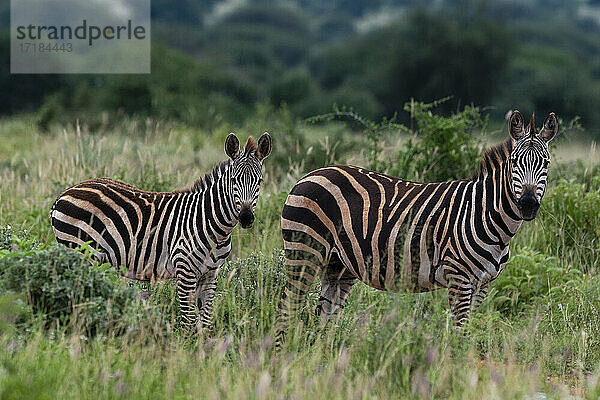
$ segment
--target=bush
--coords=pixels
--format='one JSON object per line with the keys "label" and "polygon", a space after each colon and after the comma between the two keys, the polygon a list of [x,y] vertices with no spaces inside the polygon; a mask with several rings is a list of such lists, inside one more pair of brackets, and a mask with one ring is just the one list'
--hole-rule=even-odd
{"label": "bush", "polygon": [[61,326],[82,330],[91,335],[100,331],[119,330],[125,327],[123,323],[131,313],[136,297],[136,291],[117,282],[118,276],[104,268],[99,268],[97,264],[91,265],[90,259],[84,257],[79,253],[68,250],[61,246],[57,245],[25,255],[21,252],[12,252],[0,259],[0,290],[7,292],[24,293],[34,312],[44,313],[47,326],[57,323]]}
{"label": "bush", "polygon": [[404,105],[404,110],[410,112],[412,137],[396,154],[395,158],[387,163],[387,171],[393,175],[428,182],[467,178],[477,165],[482,145],[480,138],[474,134],[478,128],[483,132],[487,124],[487,118],[483,119],[478,108],[467,106],[463,110],[448,117],[434,114],[430,111],[443,101],[436,102],[427,104],[413,101]]}
{"label": "bush", "polygon": [[284,103],[291,105],[299,102],[310,96],[313,91],[315,90],[314,83],[309,75],[304,71],[292,71],[287,73],[275,80],[269,89],[269,97],[272,104],[279,106]]}
{"label": "bush", "polygon": [[9,225],[7,226],[0,226],[0,258],[11,253],[13,251],[19,250],[23,253],[29,254],[36,250],[45,247],[36,240],[26,231],[21,229],[15,229]]}
{"label": "bush", "polygon": [[517,314],[536,304],[542,303],[549,298],[562,295],[565,290],[576,287],[581,284],[583,279],[581,271],[572,266],[561,263],[554,257],[526,247],[521,249],[514,250],[505,268],[491,286],[489,297],[496,309],[504,314]]}
{"label": "bush", "polygon": [[23,300],[22,296],[13,293],[9,294],[2,294],[0,291],[0,334],[11,333],[15,332],[15,324],[32,318],[32,309]]}
{"label": "bush", "polygon": [[584,273],[594,272],[597,267],[600,255],[600,244],[598,240],[600,233],[600,176],[596,175],[590,179],[590,185],[569,180],[561,179],[544,198],[540,214],[535,221],[536,231],[532,245],[554,256],[568,259],[572,263],[579,265]]}
{"label": "bush", "polygon": [[0,228],[0,251],[4,250],[7,251],[11,249],[12,231],[11,227],[9,226],[3,226],[1,227]]}
{"label": "bush", "polygon": [[[367,151],[367,168],[405,179],[430,182],[467,178],[478,164],[482,145],[481,139],[475,134],[478,129],[483,132],[487,124],[487,117],[483,118],[478,108],[468,106],[462,111],[446,117],[432,113],[431,109],[448,99],[444,99],[432,103],[410,102],[405,104],[404,110],[410,113],[411,128],[395,122],[395,118],[376,123],[350,110],[334,107],[334,112],[310,118],[311,123],[334,119],[350,119],[362,129],[368,140]],[[388,141],[397,141],[406,133],[411,135],[399,150],[389,150],[392,145]]]}

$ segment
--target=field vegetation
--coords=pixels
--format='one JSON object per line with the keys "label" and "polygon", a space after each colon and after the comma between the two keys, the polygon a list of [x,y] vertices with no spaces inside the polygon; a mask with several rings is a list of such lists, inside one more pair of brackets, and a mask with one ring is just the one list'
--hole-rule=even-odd
{"label": "field vegetation", "polygon": [[[600,2],[596,0],[542,1],[414,0],[290,0],[272,2],[262,0],[152,1],[152,73],[147,75],[10,75],[9,4],[0,2],[0,89],[0,393],[0,399],[197,398],[209,399],[486,398],[600,398],[600,161],[594,140],[600,131]],[[456,331],[448,309],[446,289],[424,294],[379,292],[357,283],[342,314],[320,331],[313,312],[319,294],[317,282],[279,354],[273,351],[275,313],[285,278],[282,262],[281,209],[290,188],[306,172],[328,164],[351,163],[412,180],[439,181],[470,176],[484,148],[507,138],[505,116],[513,108],[542,116],[554,110],[561,119],[559,137],[552,142],[549,186],[537,219],[524,225],[511,243],[512,257],[463,334]],[[52,203],[64,189],[87,178],[108,176],[148,190],[165,191],[187,186],[225,158],[223,143],[232,130],[242,139],[268,131],[273,139],[273,152],[264,163],[264,182],[252,230],[234,229],[232,254],[219,276],[213,326],[198,337],[188,337],[179,332],[177,299],[172,281],[154,285],[124,280],[113,267],[96,263],[89,247],[75,253],[55,244],[48,215]]]}
{"label": "field vegetation", "polygon": [[[118,123],[92,126],[75,122],[41,129],[34,114],[0,120],[0,393],[2,399],[41,398],[438,398],[597,398],[600,394],[600,248],[598,242],[600,222],[600,169],[596,163],[560,161],[569,146],[563,139],[553,146],[549,188],[537,219],[524,225],[512,243],[512,257],[464,334],[456,333],[448,308],[446,290],[421,294],[380,292],[357,283],[343,313],[319,332],[313,311],[318,297],[318,286],[311,293],[280,354],[274,353],[272,342],[277,305],[284,281],[279,216],[288,191],[302,173],[325,164],[350,162],[409,178],[434,180],[468,176],[486,142],[503,140],[506,130],[489,132],[486,116],[472,106],[444,118],[435,107],[415,102],[406,105],[406,126],[391,120],[373,124],[344,109],[309,121],[298,120],[285,108],[257,105],[252,117],[237,125],[223,122],[208,131],[181,123],[123,116]],[[48,215],[52,202],[64,188],[89,177],[110,176],[149,190],[170,190],[189,184],[224,158],[223,141],[231,129],[243,137],[270,131],[275,151],[264,163],[265,182],[257,208],[254,229],[234,231],[232,256],[219,275],[213,327],[198,337],[186,337],[179,332],[175,288],[171,282],[153,286],[127,281],[111,268],[93,261],[90,248],[75,254],[54,243]]]}

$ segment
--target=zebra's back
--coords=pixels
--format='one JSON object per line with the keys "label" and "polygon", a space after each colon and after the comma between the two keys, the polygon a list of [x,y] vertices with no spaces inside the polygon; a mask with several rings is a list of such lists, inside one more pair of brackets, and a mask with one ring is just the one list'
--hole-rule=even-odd
{"label": "zebra's back", "polygon": [[93,247],[104,253],[110,263],[116,267],[125,267],[127,271],[126,276],[133,279],[144,280],[172,278],[173,272],[168,260],[168,244],[165,240],[168,235],[167,229],[175,229],[175,224],[165,223],[177,201],[177,195],[173,193],[159,193],[143,191],[121,182],[106,178],[98,178],[82,182],[68,189],[59,196],[52,207],[50,214],[53,229],[58,242],[72,248],[77,247],[87,242],[91,242]]}

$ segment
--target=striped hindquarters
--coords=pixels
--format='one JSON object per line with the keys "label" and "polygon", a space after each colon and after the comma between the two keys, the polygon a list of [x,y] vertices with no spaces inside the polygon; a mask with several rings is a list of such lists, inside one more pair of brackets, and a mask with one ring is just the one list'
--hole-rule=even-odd
{"label": "striped hindquarters", "polygon": [[142,191],[134,187],[110,179],[100,178],[82,182],[66,190],[55,202],[50,213],[52,225],[57,241],[73,249],[90,241],[92,247],[99,250],[113,266],[127,268],[127,277],[141,280],[158,279],[171,277],[172,273],[169,267],[167,245],[164,238],[174,231],[176,224],[173,220],[174,210],[178,203],[178,196],[167,193],[155,193]]}

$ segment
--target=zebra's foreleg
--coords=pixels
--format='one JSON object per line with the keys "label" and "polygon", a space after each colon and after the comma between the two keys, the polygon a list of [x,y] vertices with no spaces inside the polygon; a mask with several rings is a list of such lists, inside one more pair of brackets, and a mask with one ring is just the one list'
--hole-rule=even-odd
{"label": "zebra's foreleg", "polygon": [[215,297],[218,272],[218,268],[207,272],[201,279],[198,285],[198,300],[199,316],[197,329],[200,330],[209,327],[212,321],[213,313],[213,302]]}
{"label": "zebra's foreleg", "polygon": [[231,249],[231,244],[229,236],[225,241],[219,243],[213,253],[207,257],[204,263],[206,270],[199,283],[198,288],[198,307],[199,311],[198,330],[206,328],[211,325],[213,314],[213,301],[215,297],[216,289],[216,284],[219,270],[229,256]]}
{"label": "zebra's foreleg", "polygon": [[182,327],[186,330],[190,331],[195,329],[197,318],[196,307],[197,285],[197,275],[180,263],[176,268],[177,287],[180,309]]}
{"label": "zebra's foreleg", "polygon": [[485,298],[487,294],[489,285],[488,283],[479,283],[478,287],[473,296],[473,300],[472,311],[474,311],[478,309],[478,308]]}
{"label": "zebra's foreleg", "polygon": [[450,278],[448,288],[449,302],[450,308],[458,328],[462,328],[469,320],[470,314],[472,308],[473,294],[473,287],[471,281],[460,275],[455,275]]}

